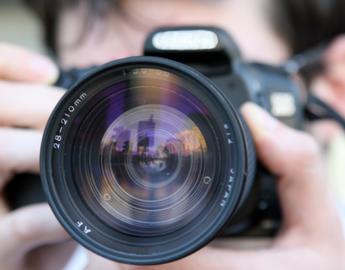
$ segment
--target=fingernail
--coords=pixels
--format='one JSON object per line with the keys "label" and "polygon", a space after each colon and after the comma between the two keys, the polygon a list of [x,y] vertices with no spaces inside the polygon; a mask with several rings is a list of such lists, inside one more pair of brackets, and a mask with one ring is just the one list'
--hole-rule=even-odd
{"label": "fingernail", "polygon": [[30,68],[33,73],[38,77],[38,79],[45,83],[52,84],[57,80],[58,74],[58,70],[56,66],[48,59],[44,57],[36,57],[38,56],[31,58],[30,64]]}
{"label": "fingernail", "polygon": [[273,117],[267,112],[263,109],[254,103],[249,102],[242,105],[241,110],[246,122],[254,136],[258,139],[266,138],[270,136],[274,136],[274,132],[275,132],[279,124],[278,120]]}

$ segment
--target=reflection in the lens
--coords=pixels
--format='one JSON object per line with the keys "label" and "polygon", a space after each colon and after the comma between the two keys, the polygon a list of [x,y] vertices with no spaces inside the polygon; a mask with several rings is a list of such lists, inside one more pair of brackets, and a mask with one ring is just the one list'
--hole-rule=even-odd
{"label": "reflection in the lens", "polygon": [[101,143],[102,169],[104,177],[98,196],[99,202],[105,210],[128,226],[133,225],[154,231],[154,227],[161,228],[191,217],[193,211],[193,216],[199,212],[195,210],[206,194],[204,185],[201,179],[203,171],[204,154],[207,150],[205,141],[199,129],[192,120],[182,113],[170,107],[162,105],[143,105],[134,108],[123,114],[110,125],[105,134]]}
{"label": "reflection in the lens", "polygon": [[121,80],[102,90],[84,110],[84,116],[80,118],[80,122],[75,122],[75,135],[71,135],[73,147],[70,154],[73,180],[85,204],[92,212],[97,220],[116,230],[126,234],[145,236],[162,235],[177,231],[196,220],[201,220],[206,209],[210,209],[210,201],[218,194],[215,190],[219,188],[219,156],[218,133],[213,125],[216,121],[209,112],[205,99],[201,100],[187,89],[195,87],[184,79],[166,71],[145,68],[126,71]]}

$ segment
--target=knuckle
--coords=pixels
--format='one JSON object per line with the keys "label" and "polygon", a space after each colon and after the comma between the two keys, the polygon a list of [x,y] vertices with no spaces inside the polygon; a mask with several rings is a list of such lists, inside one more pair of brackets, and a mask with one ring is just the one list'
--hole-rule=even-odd
{"label": "knuckle", "polygon": [[12,216],[10,221],[9,228],[11,232],[10,233],[14,237],[20,241],[25,242],[30,242],[37,238],[38,237],[40,233],[40,229],[38,225],[35,221],[35,217],[29,213],[27,213],[23,211],[21,211]]}
{"label": "knuckle", "polygon": [[316,140],[309,134],[302,132],[299,135],[299,137],[302,147],[299,149],[301,157],[307,160],[314,160],[319,158],[321,153],[320,154],[320,149],[318,144]]}

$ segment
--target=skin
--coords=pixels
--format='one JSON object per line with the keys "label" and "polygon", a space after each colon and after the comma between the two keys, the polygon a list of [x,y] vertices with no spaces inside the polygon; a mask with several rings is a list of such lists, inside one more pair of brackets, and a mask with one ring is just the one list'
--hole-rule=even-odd
{"label": "skin", "polygon": [[[0,90],[1,94],[0,103],[0,137],[1,143],[0,164],[0,190],[2,191],[7,182],[17,173],[30,172],[39,174],[39,164],[38,164],[40,144],[43,129],[50,113],[56,103],[62,95],[62,90],[48,85],[57,78],[57,70],[54,64],[49,60],[12,45],[0,44]],[[51,260],[52,256],[58,252],[61,259],[68,258],[69,243],[62,248],[61,243],[68,243],[69,238],[58,223],[49,208],[46,204],[30,206],[11,212],[8,209],[3,197],[0,196],[0,259],[1,263],[0,269],[48,269],[36,267],[32,264],[38,262],[43,265],[53,261],[52,269],[61,269],[60,262]],[[39,249],[41,245],[45,245],[45,249]],[[45,260],[33,260],[39,257]]]}
{"label": "skin", "polygon": [[[213,25],[221,27],[231,33],[244,55],[248,59],[273,63],[279,63],[289,55],[288,47],[272,29],[266,14],[269,9],[269,0],[240,1],[216,0],[217,4],[209,0],[175,0],[165,1],[153,0],[147,1],[131,0],[119,2],[123,12],[115,14],[110,12],[102,20],[98,20],[94,25],[87,28],[87,35],[77,46],[73,46],[79,38],[75,33],[82,32],[85,26],[83,19],[87,13],[83,5],[65,11],[60,21],[59,29],[63,29],[58,35],[59,60],[61,65],[66,68],[78,66],[89,66],[128,56],[138,55],[142,54],[142,46],[147,33],[158,26],[191,25]],[[100,34],[103,42],[99,42]]]}
{"label": "skin", "polygon": [[[241,111],[252,132],[259,158],[278,178],[278,188],[284,216],[284,225],[280,234],[268,248],[250,251],[238,251],[207,247],[192,255],[179,261],[164,265],[143,267],[122,265],[108,261],[90,253],[88,270],[99,269],[227,269],[236,270],[259,269],[294,269],[333,270],[345,269],[345,241],[340,219],[329,191],[318,146],[314,139],[305,133],[293,130],[283,125],[253,104],[248,103],[243,106]],[[62,67],[87,66],[127,56],[139,54],[146,32],[159,25],[198,24],[211,24],[220,26],[231,32],[247,59],[276,63],[283,61],[289,54],[288,47],[271,28],[265,16],[266,0],[218,1],[216,6],[208,1],[157,1],[127,0],[122,4],[127,16],[109,13],[102,21],[97,21],[81,44],[71,46],[75,40],[75,31],[81,30],[82,20],[85,10],[83,6],[65,12],[60,23],[59,42],[59,60]],[[39,173],[39,151],[43,128],[54,106],[63,94],[63,90],[50,86],[57,78],[57,67],[48,59],[12,45],[0,43],[0,190],[16,173],[27,172]],[[4,199],[0,196],[0,269],[61,269],[73,245],[46,205],[36,205],[9,212]],[[327,70],[315,83],[320,94],[339,108],[343,108],[345,83],[342,75],[345,70],[345,39],[340,37],[331,44],[325,57]],[[103,42],[97,42],[101,35]]]}

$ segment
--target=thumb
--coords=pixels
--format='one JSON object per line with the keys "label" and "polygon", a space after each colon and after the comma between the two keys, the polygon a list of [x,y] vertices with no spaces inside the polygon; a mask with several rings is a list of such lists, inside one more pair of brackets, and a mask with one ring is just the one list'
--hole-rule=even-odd
{"label": "thumb", "polygon": [[257,149],[258,157],[267,168],[274,174],[278,176],[278,190],[284,217],[284,222],[288,229],[297,226],[302,227],[308,231],[329,236],[329,227],[335,228],[334,220],[338,220],[336,211],[324,180],[324,175],[322,162],[318,147],[315,141],[307,134],[288,127],[279,122],[258,106],[251,103],[246,103],[241,109],[243,115],[252,133]]}
{"label": "thumb", "polygon": [[45,57],[35,53],[30,52],[22,48],[16,46],[3,43],[0,43],[0,80],[9,80],[22,81],[36,83],[50,84],[54,83],[57,79],[58,75],[58,70],[56,66],[52,61]]}
{"label": "thumb", "polygon": [[10,256],[13,254],[24,253],[36,247],[46,244],[50,244],[60,242],[68,239],[69,237],[58,222],[47,204],[37,204],[39,205],[29,206],[22,208],[10,213],[2,218],[0,222],[0,239],[2,254],[7,254]]}

